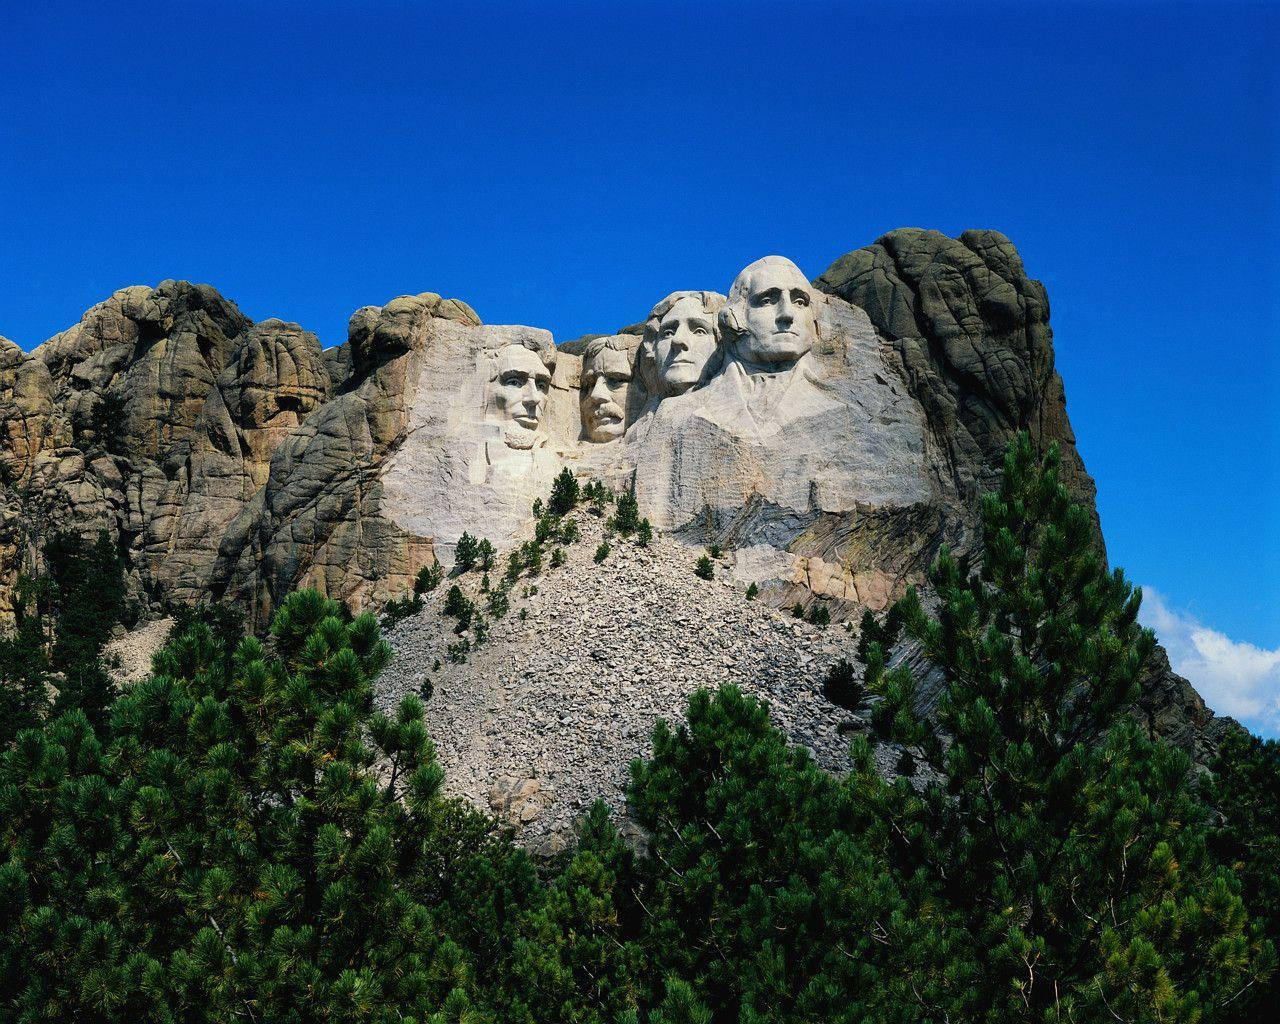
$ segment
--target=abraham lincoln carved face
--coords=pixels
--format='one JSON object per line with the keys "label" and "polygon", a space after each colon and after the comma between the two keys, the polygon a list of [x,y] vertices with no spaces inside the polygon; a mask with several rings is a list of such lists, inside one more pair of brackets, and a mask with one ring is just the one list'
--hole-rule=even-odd
{"label": "abraham lincoln carved face", "polygon": [[541,422],[551,384],[551,371],[538,352],[519,344],[512,344],[501,349],[496,358],[490,379],[486,407],[487,419],[503,425],[506,444],[512,448],[528,448],[533,445]]}

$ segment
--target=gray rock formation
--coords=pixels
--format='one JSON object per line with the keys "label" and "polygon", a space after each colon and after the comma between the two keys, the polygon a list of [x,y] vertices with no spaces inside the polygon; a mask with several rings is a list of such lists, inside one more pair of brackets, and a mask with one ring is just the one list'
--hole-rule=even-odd
{"label": "gray rock formation", "polygon": [[[561,467],[635,490],[643,514],[674,539],[731,550],[737,579],[756,582],[770,605],[826,598],[837,622],[886,606],[922,575],[942,544],[967,554],[978,547],[976,496],[997,485],[1005,442],[1021,428],[1062,447],[1066,479],[1076,498],[1093,509],[1094,487],[1076,451],[1054,360],[1047,298],[1007,239],[995,232],[967,232],[959,238],[906,228],[842,257],[811,283],[790,261],[771,256],[744,269],[723,295],[705,290],[672,293],[630,328],[554,347],[548,333],[531,327],[484,325],[466,303],[425,292],[354,312],[345,344],[326,351],[300,326],[271,320],[255,325],[210,287],[172,281],[123,289],[28,355],[0,338],[0,619],[11,611],[12,587],[43,531],[63,525],[113,535],[128,566],[130,598],[145,613],[209,597],[234,602],[261,628],[284,593],[305,584],[360,609],[406,593],[419,569],[444,559],[464,530],[507,547],[531,530],[530,507]],[[1211,715],[1186,683],[1157,664],[1143,702],[1151,726],[1193,748],[1214,728]]]}

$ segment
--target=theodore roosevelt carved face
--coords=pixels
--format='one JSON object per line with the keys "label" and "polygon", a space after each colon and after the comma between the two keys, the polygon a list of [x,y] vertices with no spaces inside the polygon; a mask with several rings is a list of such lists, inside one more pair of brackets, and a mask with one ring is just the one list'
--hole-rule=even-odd
{"label": "theodore roosevelt carved face", "polygon": [[734,355],[749,371],[777,371],[790,369],[811,350],[817,337],[817,296],[799,268],[789,260],[778,256],[768,256],[748,266],[736,278],[719,318],[727,338],[733,339]]}
{"label": "theodore roosevelt carved face", "polygon": [[504,440],[510,448],[530,448],[534,443],[544,410],[551,383],[551,371],[539,352],[520,344],[512,344],[501,349],[497,355],[490,381],[486,410],[487,418],[504,426]]}
{"label": "theodore roosevelt carved face", "polygon": [[713,292],[689,291],[673,293],[657,304],[651,312],[645,327],[645,343],[656,380],[658,394],[664,397],[683,393],[700,383],[717,350],[716,314],[725,299]]}
{"label": "theodore roosevelt carved face", "polygon": [[633,357],[640,340],[633,336],[620,335],[593,339],[584,350],[580,390],[580,409],[585,436],[590,442],[603,443],[617,439],[624,434],[628,396],[633,374]]}

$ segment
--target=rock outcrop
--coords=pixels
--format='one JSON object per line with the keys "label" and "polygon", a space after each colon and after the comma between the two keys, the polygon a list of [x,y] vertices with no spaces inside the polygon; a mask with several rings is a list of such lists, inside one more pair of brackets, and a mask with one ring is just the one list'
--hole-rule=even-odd
{"label": "rock outcrop", "polygon": [[[955,238],[906,228],[842,257],[811,283],[789,260],[769,256],[743,270],[724,293],[708,289],[673,292],[634,325],[556,347],[546,330],[483,324],[466,303],[427,292],[355,311],[345,344],[325,351],[303,327],[273,319],[254,324],[211,287],[172,281],[120,290],[28,355],[0,338],[0,620],[12,611],[13,586],[43,534],[61,527],[111,534],[125,560],[132,606],[151,617],[171,603],[229,600],[260,629],[287,591],[308,585],[360,609],[406,593],[420,568],[446,560],[463,531],[509,546],[532,530],[530,507],[561,468],[634,490],[642,513],[675,542],[718,545],[731,553],[736,579],[758,584],[762,601],[776,607],[823,598],[837,623],[885,607],[922,576],[943,543],[962,553],[977,552],[977,495],[997,485],[1006,441],[1019,429],[1062,447],[1066,481],[1079,501],[1094,509],[1094,486],[1076,450],[1054,357],[1047,296],[1003,234],[975,230]],[[1143,705],[1151,727],[1193,748],[1213,727],[1212,716],[1185,682],[1157,664]]]}

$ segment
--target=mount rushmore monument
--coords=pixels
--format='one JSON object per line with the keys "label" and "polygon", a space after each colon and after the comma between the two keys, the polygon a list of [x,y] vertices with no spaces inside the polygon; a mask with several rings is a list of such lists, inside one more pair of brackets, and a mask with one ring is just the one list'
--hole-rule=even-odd
{"label": "mount rushmore monument", "polygon": [[592,338],[578,354],[558,351],[546,331],[442,322],[432,325],[435,334],[422,367],[404,438],[382,474],[389,516],[402,529],[447,550],[465,531],[510,545],[528,524],[532,503],[549,492],[552,479],[563,467],[634,491],[642,511],[658,529],[702,542],[711,538],[740,550],[747,575],[790,580],[795,562],[787,548],[824,518],[847,519],[862,507],[887,510],[922,506],[930,502],[924,416],[886,366],[871,322],[860,310],[813,287],[793,262],[771,255],[742,270],[725,297],[713,292],[677,292],[661,300],[648,315],[641,334]]}
{"label": "mount rushmore monument", "polygon": [[[14,587],[44,535],[57,528],[108,532],[125,562],[131,614],[146,619],[173,605],[215,600],[235,605],[260,629],[287,592],[309,585],[360,610],[405,595],[422,567],[449,561],[464,530],[504,547],[532,532],[531,507],[562,469],[635,491],[641,513],[669,538],[724,548],[737,580],[757,583],[763,600],[779,605],[823,599],[837,621],[884,608],[922,575],[944,542],[964,557],[978,547],[977,497],[998,484],[1005,442],[1019,429],[1063,447],[1063,478],[1076,500],[1094,509],[1094,486],[1076,451],[1054,358],[1047,296],[1003,234],[900,229],[843,256],[811,281],[787,258],[768,256],[718,282],[688,282],[614,332],[561,343],[537,327],[485,325],[466,302],[426,292],[359,309],[351,316],[346,343],[326,349],[303,326],[274,319],[254,323],[210,286],[173,281],[121,289],[30,353],[0,338],[0,620],[11,618]],[[1153,669],[1149,715],[1162,732],[1190,741],[1211,717],[1193,690],[1162,663]]]}
{"label": "mount rushmore monument", "polygon": [[843,256],[812,282],[792,261],[771,255],[717,282],[663,296],[631,326],[561,344],[537,327],[486,325],[466,303],[427,292],[356,310],[343,345],[325,349],[302,326],[273,319],[254,324],[212,287],[173,281],[121,289],[29,354],[0,341],[0,616],[37,532],[54,524],[110,533],[125,558],[132,604],[145,615],[172,603],[229,600],[261,626],[287,591],[309,585],[359,608],[404,594],[421,567],[449,559],[463,531],[507,545],[531,530],[530,509],[562,468],[634,491],[653,527],[695,545],[715,543],[733,553],[736,573],[779,602],[815,594],[837,602],[836,613],[883,607],[917,578],[944,542],[961,551],[974,547],[976,495],[997,483],[1004,443],[1019,428],[1063,445],[1066,480],[1077,498],[1092,508],[1094,488],[1076,453],[1053,355],[1047,298],[1004,235],[978,230],[957,238],[906,228]]}

